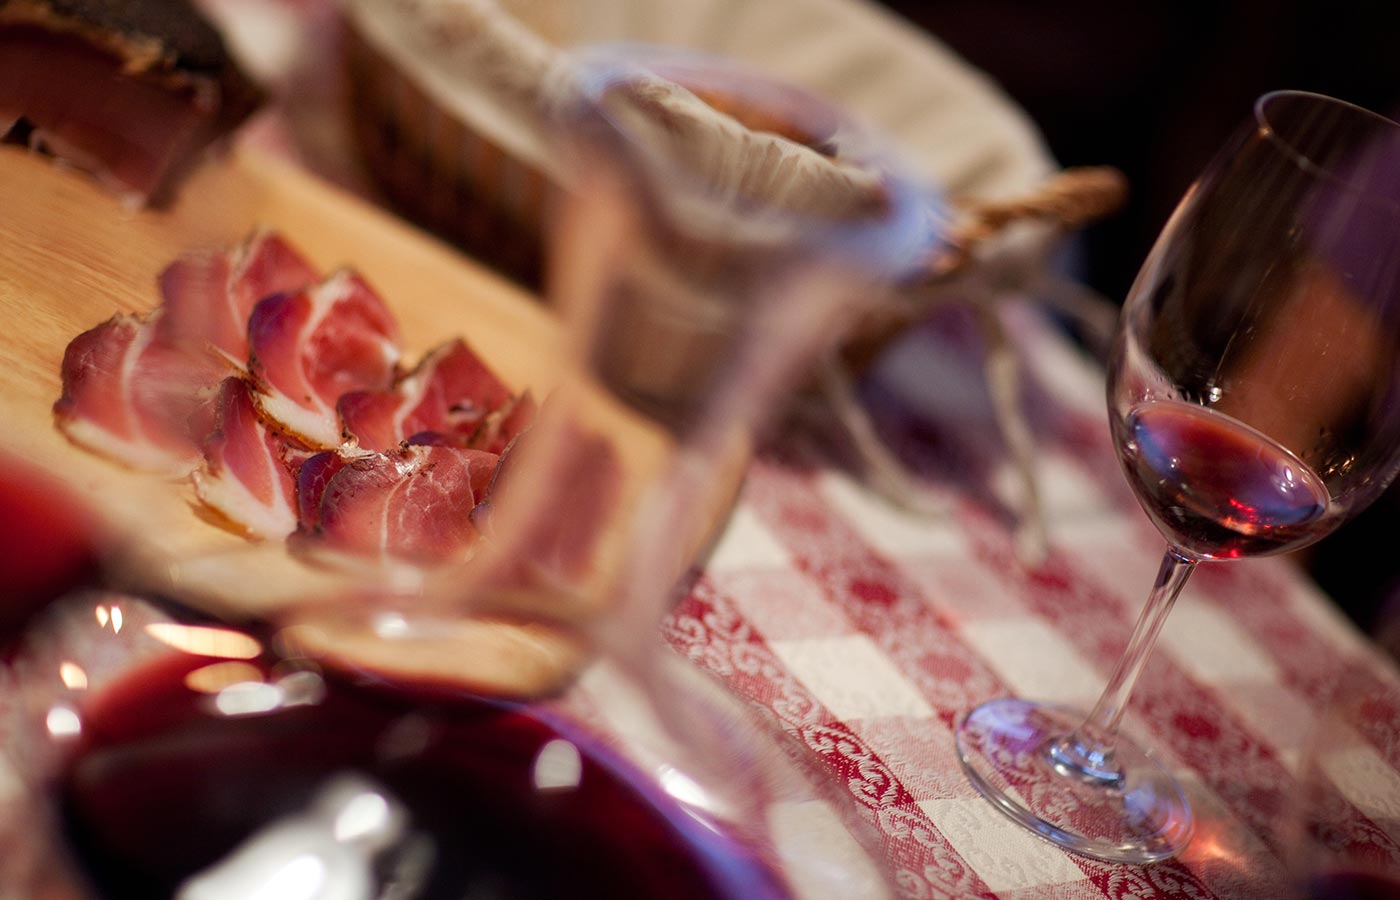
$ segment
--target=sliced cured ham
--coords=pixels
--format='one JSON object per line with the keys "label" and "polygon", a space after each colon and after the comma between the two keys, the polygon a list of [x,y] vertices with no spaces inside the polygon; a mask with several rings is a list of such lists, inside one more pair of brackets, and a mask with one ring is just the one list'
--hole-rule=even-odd
{"label": "sliced cured ham", "polygon": [[224,379],[215,402],[217,425],[204,444],[203,465],[192,474],[195,491],[198,499],[226,523],[252,539],[282,540],[298,528],[298,515],[295,473],[312,454],[303,444],[271,428],[259,418],[249,385],[238,377]]}
{"label": "sliced cured ham", "polygon": [[59,426],[75,443],[138,469],[182,475],[199,463],[203,441],[216,426],[213,399],[222,380],[247,359],[247,322],[256,301],[270,294],[302,288],[316,280],[315,272],[299,254],[274,233],[258,233],[233,251],[190,255],[170,265],[160,277],[162,306],[145,319],[122,314],[76,338],[68,347],[62,369],[63,395],[54,408]]}
{"label": "sliced cured ham", "polygon": [[197,348],[210,347],[241,366],[246,364],[249,350],[247,336],[249,319],[256,304],[267,296],[303,290],[320,279],[315,269],[279,235],[262,230],[233,250],[186,254],[166,268],[159,277],[163,314],[160,325],[160,339],[168,343],[187,345]]}
{"label": "sliced cured ham", "polygon": [[528,392],[509,402],[504,406],[487,414],[471,432],[461,432],[425,430],[409,435],[403,443],[410,444],[450,446],[466,449],[482,450],[493,453],[503,453],[520,434],[527,430],[534,420],[536,405]]}
{"label": "sliced cured ham", "polygon": [[[475,519],[485,522],[485,502],[503,454],[533,421],[537,407],[528,392],[516,396],[461,339],[433,349],[410,373],[401,374],[399,329],[385,304],[363,279],[347,269],[316,283],[311,265],[275,233],[258,233],[232,251],[187,256],[170,265],[159,278],[163,305],[145,318],[121,314],[73,339],[62,363],[63,394],[54,406],[57,424],[76,444],[129,465],[189,477],[207,517],[254,540],[293,539],[297,548],[425,564],[465,559],[479,534]],[[541,539],[551,564],[561,555],[557,536],[546,532]]]}
{"label": "sliced cured ham", "polygon": [[343,441],[336,403],[344,393],[359,390],[388,390],[392,385],[401,351],[398,327],[382,300],[357,274],[343,269],[309,290],[265,298],[254,307],[248,325],[249,369],[256,391],[256,402],[264,415],[313,446],[330,449]]}
{"label": "sliced cured ham", "polygon": [[486,492],[499,457],[491,453],[447,447],[413,445],[393,451],[348,459],[326,482],[320,499],[317,526],[307,534],[336,549],[369,556],[386,556],[420,562],[438,562],[463,557],[478,534],[471,521],[472,509]]}
{"label": "sliced cured ham", "polygon": [[210,392],[227,370],[208,355],[187,352],[157,340],[160,313],[146,319],[120,314],[76,337],[66,349],[61,370],[63,393],[54,406],[56,423],[69,439],[86,449],[138,469],[172,475],[188,473],[199,461],[199,435],[190,430]]}
{"label": "sliced cured ham", "polygon": [[297,515],[301,530],[313,534],[320,526],[320,504],[327,485],[337,472],[342,469],[349,458],[338,451],[322,451],[312,456],[303,463],[298,471],[296,483]]}
{"label": "sliced cured ham", "polygon": [[[518,406],[507,388],[460,338],[429,352],[414,370],[398,380],[390,390],[355,390],[340,397],[337,406],[345,434],[354,437],[362,449],[388,450],[423,432],[459,436],[463,445],[474,446],[469,440],[487,427],[491,414],[513,410]],[[485,437],[494,443],[502,424],[499,414]],[[524,423],[514,421],[516,433]],[[493,448],[498,453],[503,445]]]}

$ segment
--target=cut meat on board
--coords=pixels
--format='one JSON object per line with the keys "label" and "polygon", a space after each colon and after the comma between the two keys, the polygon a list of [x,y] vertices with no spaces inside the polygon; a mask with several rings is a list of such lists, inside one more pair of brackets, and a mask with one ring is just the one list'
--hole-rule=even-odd
{"label": "cut meat on board", "polygon": [[487,491],[499,457],[487,452],[435,446],[409,446],[388,453],[373,454],[348,460],[326,483],[319,506],[319,521],[314,535],[333,548],[370,556],[390,556],[424,563],[462,556],[478,535],[471,521],[471,512]]}
{"label": "cut meat on board", "polygon": [[195,491],[200,501],[253,539],[284,539],[297,529],[298,523],[295,475],[305,460],[314,453],[305,445],[269,427],[258,415],[248,384],[238,377],[229,377],[222,383],[216,402],[216,427],[204,444],[204,464],[192,474]]}
{"label": "cut meat on board", "polygon": [[121,314],[77,337],[68,346],[62,369],[63,394],[54,407],[58,428],[82,447],[134,467],[189,477],[207,519],[250,539],[282,540],[295,535],[297,549],[323,549],[426,563],[464,559],[478,534],[471,517],[485,497],[505,448],[532,422],[536,407],[528,392],[515,396],[463,339],[450,340],[426,355],[413,371],[402,374],[399,329],[386,304],[360,276],[347,268],[323,280],[303,257],[276,233],[259,231],[234,250],[187,254],[167,267],[158,281],[163,303],[144,318]]}
{"label": "cut meat on board", "polygon": [[508,389],[460,338],[437,348],[425,356],[415,369],[398,380],[390,390],[352,391],[341,396],[337,405],[345,433],[354,438],[363,450],[389,450],[423,431],[458,436],[466,441],[481,431],[491,413],[504,412],[515,402]]}
{"label": "cut meat on board", "polygon": [[137,3],[106,0],[0,0],[0,139],[20,143],[95,175],[102,183],[135,205],[170,200],[182,175],[199,159],[202,150],[241,123],[261,101],[261,94],[229,55],[219,33],[190,0],[146,0]]}
{"label": "cut meat on board", "polygon": [[159,314],[144,320],[130,315],[118,315],[76,337],[66,349],[61,370],[63,393],[54,408],[57,425],[70,440],[84,448],[137,469],[175,476],[189,472],[199,461],[199,437],[191,433],[191,424],[213,385],[223,376],[225,367],[204,354],[166,345],[157,339]]}
{"label": "cut meat on board", "polygon": [[166,268],[159,277],[163,314],[159,330],[162,342],[210,348],[242,367],[248,358],[247,327],[252,310],[260,300],[273,295],[303,290],[320,279],[314,267],[278,235],[260,231],[233,251],[190,252]]}
{"label": "cut meat on board", "polygon": [[248,322],[249,367],[262,413],[311,445],[328,449],[339,445],[343,439],[336,403],[345,392],[360,390],[387,390],[392,386],[401,352],[398,327],[382,300],[359,275],[343,269],[312,288],[297,293],[272,296],[257,303]]}

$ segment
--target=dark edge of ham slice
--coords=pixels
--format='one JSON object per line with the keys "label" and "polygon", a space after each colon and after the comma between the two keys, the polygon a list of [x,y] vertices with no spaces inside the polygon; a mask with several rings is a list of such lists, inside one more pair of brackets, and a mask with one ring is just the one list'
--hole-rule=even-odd
{"label": "dark edge of ham slice", "polygon": [[330,480],[345,464],[350,458],[336,451],[320,451],[305,461],[298,470],[296,484],[297,513],[300,532],[314,534],[320,524],[320,503],[326,487]]}
{"label": "dark edge of ham slice", "polygon": [[534,422],[538,409],[531,393],[527,390],[507,403],[487,415],[471,438],[469,446],[490,452],[501,453]]}

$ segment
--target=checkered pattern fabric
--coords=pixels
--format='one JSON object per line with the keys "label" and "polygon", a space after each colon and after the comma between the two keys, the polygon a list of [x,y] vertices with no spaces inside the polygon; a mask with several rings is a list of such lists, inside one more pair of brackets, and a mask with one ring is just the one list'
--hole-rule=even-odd
{"label": "checkered pattern fabric", "polygon": [[[1087,706],[1093,702],[1123,648],[1155,574],[1165,546],[1126,488],[1107,432],[1102,375],[1031,310],[1011,307],[1005,315],[1026,367],[1025,406],[1040,447],[1037,467],[1053,546],[1048,560],[1033,568],[1020,563],[1001,496],[1009,483],[989,415],[978,402],[976,343],[956,316],[916,334],[883,370],[881,396],[924,425],[903,448],[922,460],[935,513],[907,513],[867,489],[814,438],[788,435],[754,464],[732,520],[695,587],[666,624],[670,644],[767,712],[817,756],[877,831],[900,894],[912,898],[1274,898],[1282,895],[1288,800],[1297,789],[1302,746],[1341,671],[1362,660],[1384,695],[1395,698],[1394,672],[1290,560],[1281,558],[1201,565],[1174,610],[1133,699],[1125,729],[1151,746],[1184,783],[1198,818],[1196,837],[1180,859],[1144,868],[1107,864],[1069,854],[1021,829],[978,795],[962,774],[953,747],[954,723],[979,703],[1009,694]],[[1392,829],[1379,839],[1400,840],[1400,707],[1383,703],[1356,725],[1355,751],[1333,762],[1327,773],[1357,807],[1357,828]]]}

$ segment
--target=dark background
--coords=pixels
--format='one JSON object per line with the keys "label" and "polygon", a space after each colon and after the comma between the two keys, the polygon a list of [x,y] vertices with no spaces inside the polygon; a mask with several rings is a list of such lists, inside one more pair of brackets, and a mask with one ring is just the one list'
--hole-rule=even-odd
{"label": "dark background", "polygon": [[[1064,166],[1108,164],[1123,170],[1132,188],[1128,208],[1083,234],[1084,279],[1106,296],[1121,301],[1153,240],[1184,190],[1263,92],[1287,88],[1326,93],[1393,116],[1400,114],[1400,0],[1349,2],[1116,2],[1109,0],[883,0],[888,7],[921,26],[993,78],[1036,121],[1056,159]],[[1400,489],[1394,488],[1368,511],[1311,550],[1303,558],[1321,585],[1364,627],[1377,631],[1386,619],[1400,620]]]}

